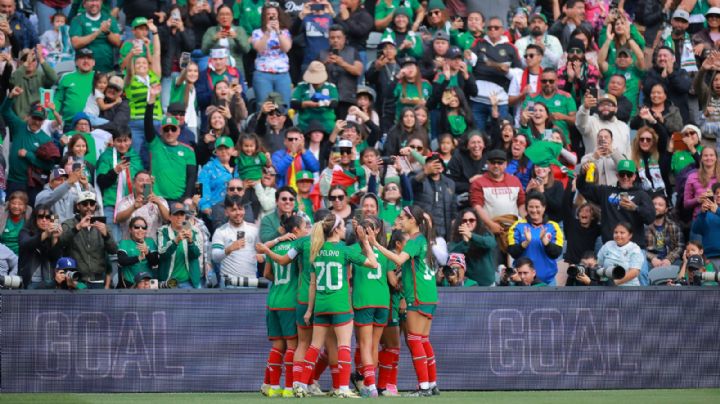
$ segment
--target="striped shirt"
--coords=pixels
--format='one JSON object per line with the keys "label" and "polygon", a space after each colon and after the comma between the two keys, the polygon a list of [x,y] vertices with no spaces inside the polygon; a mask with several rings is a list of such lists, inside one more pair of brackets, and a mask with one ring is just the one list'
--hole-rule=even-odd
{"label": "striped shirt", "polygon": [[[131,81],[125,87],[125,93],[129,103],[131,120],[143,120],[149,94],[149,88],[154,85],[160,85],[160,80],[154,72],[149,71],[147,77],[143,79],[136,75],[132,77]],[[154,120],[162,120],[162,110],[161,103],[155,103],[154,108]]]}

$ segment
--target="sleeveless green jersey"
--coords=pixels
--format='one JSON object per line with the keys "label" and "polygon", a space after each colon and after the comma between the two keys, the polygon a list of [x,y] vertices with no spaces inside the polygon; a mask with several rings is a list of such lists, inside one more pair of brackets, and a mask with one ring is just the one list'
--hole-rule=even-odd
{"label": "sleeveless green jersey", "polygon": [[[296,304],[295,300],[297,291],[297,280],[298,276],[296,263],[292,262],[287,265],[282,265],[270,260],[274,279],[267,298],[267,307],[271,310],[281,310],[294,309]],[[272,251],[280,255],[285,255],[292,246],[292,243],[287,241],[280,243],[271,249]]]}
{"label": "sleeveless green jersey", "polygon": [[428,265],[426,259],[428,246],[428,242],[424,235],[419,234],[413,238],[409,239],[402,252],[408,253],[410,257],[402,266],[402,271],[403,293],[407,301],[408,305],[429,304],[437,304],[437,289],[434,271]]}
{"label": "sleeveless green jersey", "polygon": [[366,257],[359,253],[353,251],[342,242],[325,242],[314,261],[312,269],[316,276],[315,314],[330,314],[351,312],[347,263],[358,265],[364,264]]}
{"label": "sleeveless green jersey", "polygon": [[308,304],[311,266],[310,259],[310,236],[306,236],[293,241],[293,246],[288,251],[288,256],[295,261],[298,268],[299,275],[297,293],[297,302],[303,304]]}
{"label": "sleeveless green jersey", "polygon": [[[383,255],[375,248],[373,248],[374,254],[378,262],[378,268],[371,268],[360,265],[353,265],[353,286],[352,297],[353,307],[356,309],[374,307],[385,308],[389,307],[390,292],[387,280],[387,273],[390,269],[387,258]],[[357,243],[350,247],[351,251],[363,255],[361,244]]]}

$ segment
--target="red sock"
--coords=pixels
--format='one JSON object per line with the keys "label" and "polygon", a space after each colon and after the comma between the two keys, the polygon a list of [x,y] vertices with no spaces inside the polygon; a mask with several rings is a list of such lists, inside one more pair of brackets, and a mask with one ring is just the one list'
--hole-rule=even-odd
{"label": "red sock", "polygon": [[428,381],[432,383],[436,382],[437,377],[435,356],[434,355],[434,351],[428,336],[424,336],[422,340],[423,345],[427,358],[428,377]]}
{"label": "red sock", "polygon": [[351,358],[351,350],[349,346],[343,345],[345,346],[338,346],[338,365],[340,366],[339,387],[345,387],[349,386],[351,370],[352,369]]}
{"label": "red sock", "polygon": [[297,381],[299,382],[303,380],[303,378],[304,362],[300,361],[297,361],[293,363],[293,381]]}
{"label": "red sock", "polygon": [[363,374],[364,378],[363,382],[366,387],[370,386],[375,385],[376,380],[375,373],[375,366],[371,364],[369,365],[365,365],[364,368]]}
{"label": "red sock", "polygon": [[339,389],[340,383],[339,381],[340,377],[340,368],[338,364],[330,364],[329,366],[331,370],[332,385],[333,389],[334,390],[335,390]]}
{"label": "red sock", "polygon": [[392,368],[390,376],[387,384],[391,384],[397,387],[398,377],[398,370],[399,364],[400,348],[393,348],[388,350],[392,356]]}
{"label": "red sock", "polygon": [[311,383],[317,380],[319,380],[323,372],[327,369],[328,365],[328,357],[326,351],[323,350],[319,357],[315,366],[315,369],[313,375],[313,379],[309,382]]}
{"label": "red sock", "polygon": [[280,351],[274,348],[272,348],[268,356],[267,366],[268,374],[268,383],[272,386],[278,386],[280,383],[280,379],[282,370],[283,352]]}
{"label": "red sock", "polygon": [[428,373],[427,358],[422,341],[422,336],[409,333],[407,335],[407,343],[412,356],[412,360],[417,378],[419,384],[428,382]]}
{"label": "red sock", "polygon": [[305,355],[304,362],[303,366],[304,366],[301,379],[297,380],[305,384],[309,384],[312,382],[310,380],[313,374],[313,369],[320,353],[320,349],[310,345]]}
{"label": "red sock", "polygon": [[392,370],[392,355],[385,347],[378,353],[379,368],[377,386],[380,389],[386,389]]}
{"label": "red sock", "polygon": [[357,345],[354,354],[354,360],[356,371],[360,374],[364,373],[363,372],[363,364],[359,345]]}
{"label": "red sock", "polygon": [[295,350],[290,348],[288,348],[285,353],[284,359],[285,377],[285,388],[292,388],[294,378],[293,361]]}

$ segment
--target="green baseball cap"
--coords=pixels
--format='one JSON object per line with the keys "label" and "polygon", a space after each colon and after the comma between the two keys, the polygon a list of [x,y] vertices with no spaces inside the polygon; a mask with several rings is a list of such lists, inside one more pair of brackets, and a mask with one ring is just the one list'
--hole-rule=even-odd
{"label": "green baseball cap", "polygon": [[233,148],[234,146],[233,142],[231,138],[226,136],[223,136],[216,139],[215,144],[215,149],[217,149],[221,147]]}
{"label": "green baseball cap", "polygon": [[306,170],[303,170],[296,173],[295,178],[296,182],[305,180],[314,181],[314,178],[311,172]]}
{"label": "green baseball cap", "polygon": [[631,160],[622,160],[618,162],[617,171],[619,172],[626,172],[637,173],[637,168],[635,162]]}
{"label": "green baseball cap", "polygon": [[144,17],[136,17],[132,22],[131,26],[133,29],[143,25],[148,25],[148,19]]}
{"label": "green baseball cap", "polygon": [[174,117],[172,116],[166,116],[162,119],[161,123],[161,127],[170,126],[179,126],[178,120]]}

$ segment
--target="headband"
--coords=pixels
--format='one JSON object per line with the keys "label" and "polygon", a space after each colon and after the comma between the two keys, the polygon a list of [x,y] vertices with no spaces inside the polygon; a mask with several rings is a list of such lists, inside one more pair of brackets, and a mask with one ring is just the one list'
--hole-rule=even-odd
{"label": "headband", "polygon": [[403,212],[410,216],[414,218],[414,217],[409,207],[407,206],[406,205],[403,209]]}

